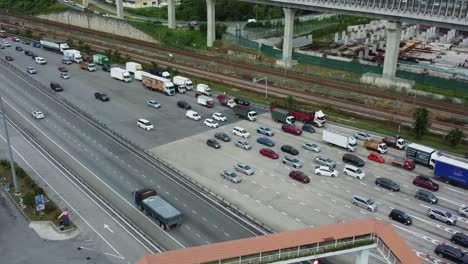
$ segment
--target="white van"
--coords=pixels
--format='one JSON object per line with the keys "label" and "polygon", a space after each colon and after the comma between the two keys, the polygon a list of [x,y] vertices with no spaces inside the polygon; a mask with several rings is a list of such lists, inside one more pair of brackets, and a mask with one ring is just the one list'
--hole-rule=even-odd
{"label": "white van", "polygon": [[351,165],[347,164],[345,164],[343,172],[344,175],[346,175],[357,178],[361,180],[365,177],[365,174],[361,169]]}
{"label": "white van", "polygon": [[196,121],[201,120],[201,116],[195,111],[191,110],[188,110],[186,113],[186,117],[188,118]]}
{"label": "white van", "polygon": [[143,129],[148,131],[153,130],[154,130],[154,125],[152,123],[145,119],[138,119],[137,126]]}
{"label": "white van", "polygon": [[36,57],[35,60],[37,63],[43,65],[47,63],[47,62],[44,58],[40,57]]}
{"label": "white van", "polygon": [[238,137],[248,138],[250,137],[250,133],[248,132],[244,129],[240,127],[234,127],[232,133],[235,135],[240,136]]}

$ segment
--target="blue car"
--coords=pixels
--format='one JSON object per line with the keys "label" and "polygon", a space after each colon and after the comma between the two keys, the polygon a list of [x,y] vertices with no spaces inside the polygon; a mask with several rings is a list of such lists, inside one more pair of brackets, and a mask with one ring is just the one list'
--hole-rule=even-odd
{"label": "blue car", "polygon": [[270,147],[276,146],[275,145],[275,143],[270,139],[266,137],[260,137],[257,139],[257,143]]}
{"label": "blue car", "polygon": [[35,42],[31,45],[36,48],[41,48],[42,47],[40,43],[41,42]]}

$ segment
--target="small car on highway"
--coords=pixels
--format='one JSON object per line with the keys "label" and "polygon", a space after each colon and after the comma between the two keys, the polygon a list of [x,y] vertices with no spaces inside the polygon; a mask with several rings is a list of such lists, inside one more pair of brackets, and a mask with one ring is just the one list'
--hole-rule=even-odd
{"label": "small car on highway", "polygon": [[42,112],[38,111],[33,111],[32,114],[33,117],[37,119],[42,119],[44,118],[44,114]]}
{"label": "small car on highway", "polygon": [[217,128],[219,127],[219,123],[218,123],[212,119],[208,118],[204,120],[204,124],[209,127],[213,128]]}
{"label": "small car on highway", "polygon": [[235,166],[235,170],[244,174],[248,176],[250,176],[254,174],[254,171],[248,164],[244,163],[237,163]]}
{"label": "small car on highway", "polygon": [[439,189],[439,185],[426,176],[418,175],[420,176],[416,176],[413,180],[413,184],[420,187],[433,191],[438,191]]}
{"label": "small car on highway", "polygon": [[15,49],[17,51],[23,51],[23,48],[20,46],[16,46]]}
{"label": "small car on highway", "polygon": [[257,127],[257,133],[262,134],[268,136],[274,136],[274,133],[271,128],[267,127],[265,127],[259,126],[261,127]]}
{"label": "small car on highway", "polygon": [[319,176],[323,176],[336,177],[338,176],[338,171],[330,168],[329,166],[316,166],[315,170],[315,174]]}
{"label": "small car on highway", "polygon": [[47,62],[43,57],[35,57],[36,64],[37,63],[41,65],[43,65],[47,64]]}
{"label": "small car on highway", "polygon": [[281,128],[283,132],[289,133],[295,135],[300,135],[302,134],[302,130],[300,128],[293,124],[283,124]]}
{"label": "small car on highway", "polygon": [[149,100],[148,102],[147,100],[147,105],[150,107],[158,109],[161,107],[160,103],[154,100]]}
{"label": "small car on highway", "polygon": [[60,78],[65,79],[69,79],[70,77],[70,75],[66,72],[61,72],[60,74]]}
{"label": "small car on highway", "polygon": [[187,110],[190,110],[191,108],[190,104],[185,101],[180,100],[180,101],[177,102],[177,106],[180,108]]}
{"label": "small car on highway", "polygon": [[228,134],[227,134],[223,132],[217,132],[219,133],[215,133],[214,137],[217,139],[218,139],[224,142],[230,142],[231,140],[231,139]]}
{"label": "small car on highway", "polygon": [[284,152],[295,156],[299,154],[299,151],[297,149],[290,145],[285,145],[281,146],[281,151],[283,151]]}
{"label": "small car on highway", "polygon": [[110,99],[105,93],[97,92],[95,93],[94,94],[95,98],[102,101],[109,101]]}
{"label": "small car on highway", "polygon": [[240,177],[234,172],[230,170],[223,170],[225,171],[221,172],[221,177],[230,181],[233,183],[240,183],[242,181]]}
{"label": "small car on highway", "polygon": [[279,155],[273,150],[269,148],[264,148],[260,149],[259,153],[264,156],[272,159],[278,159],[279,157]]}
{"label": "small car on highway", "polygon": [[215,120],[223,122],[227,121],[227,117],[221,113],[217,112],[215,113],[213,113],[212,118]]}
{"label": "small car on highway", "polygon": [[250,137],[250,133],[246,131],[246,130],[240,127],[234,127],[232,131],[233,134],[237,136],[245,138],[249,138]]}
{"label": "small car on highway", "polygon": [[385,163],[385,159],[378,153],[376,152],[372,152],[368,155],[368,159],[379,163]]}
{"label": "small car on highway", "polygon": [[290,178],[300,182],[305,183],[305,184],[310,183],[310,178],[304,173],[300,171],[291,171],[289,174],[289,176]]}
{"label": "small car on highway", "polygon": [[371,137],[368,133],[362,132],[356,132],[354,135],[355,138],[359,140],[363,140],[370,139]]}
{"label": "small car on highway", "polygon": [[297,169],[302,168],[303,165],[301,161],[296,158],[290,156],[286,156],[282,159],[282,163],[286,165],[290,166]]}
{"label": "small car on highway", "polygon": [[62,66],[63,67],[58,67],[58,71],[61,72],[68,72],[68,69],[67,68]]}
{"label": "small car on highway", "polygon": [[432,207],[428,209],[427,214],[431,219],[439,220],[440,221],[448,224],[449,225],[456,225],[457,219],[457,217],[448,211],[444,209],[436,207]]}
{"label": "small car on highway", "polygon": [[310,133],[315,133],[315,128],[310,124],[305,124],[302,126],[302,130]]}
{"label": "small car on highway", "polygon": [[317,153],[320,152],[321,149],[319,145],[314,143],[308,142],[309,143],[305,143],[302,145],[302,149],[303,148],[307,150],[313,151]]}
{"label": "small car on highway", "polygon": [[465,248],[468,247],[468,235],[465,234],[460,232],[458,232],[454,234],[451,239],[450,239],[452,243],[465,247]]}
{"label": "small car on highway", "polygon": [[26,56],[32,56],[33,54],[31,51],[27,50],[25,50],[24,53]]}
{"label": "small car on highway", "polygon": [[401,223],[405,225],[411,225],[412,223],[412,219],[409,215],[402,211],[397,209],[392,209],[391,213],[390,211],[389,217],[390,219]]}
{"label": "small car on highway", "polygon": [[358,167],[363,167],[365,164],[365,162],[357,156],[352,154],[345,153],[342,158],[342,161],[346,163],[351,164]]}
{"label": "small car on highway", "polygon": [[251,103],[247,100],[243,98],[235,98],[234,101],[235,103],[240,105],[249,106],[250,104]]}
{"label": "small car on highway", "polygon": [[357,178],[361,180],[365,177],[365,174],[361,169],[351,165],[347,164],[346,163],[343,170],[343,174],[345,175],[349,175],[349,176]]}
{"label": "small car on highway", "polygon": [[211,147],[216,149],[220,149],[221,147],[221,146],[217,140],[212,138],[211,138],[207,140],[206,144]]}
{"label": "small car on highway", "polygon": [[253,148],[252,147],[250,143],[248,141],[244,140],[236,140],[235,142],[235,146],[236,146],[245,150],[249,150]]}
{"label": "small car on highway", "polygon": [[386,178],[376,178],[375,183],[377,186],[393,191],[400,191],[400,186],[396,183],[390,179]]}
{"label": "small car on highway", "polygon": [[154,125],[152,123],[145,119],[138,119],[137,123],[137,127],[139,127],[143,129],[148,131],[153,130],[154,130]]}
{"label": "small car on highway", "polygon": [[322,156],[318,156],[314,159],[315,163],[316,163],[323,166],[329,166],[331,168],[335,168],[337,163],[329,158]]}
{"label": "small car on highway", "polygon": [[352,204],[356,206],[358,206],[367,210],[371,212],[373,212],[377,210],[377,205],[374,201],[367,197],[362,195],[356,194],[352,196]]}
{"label": "small car on highway", "polygon": [[60,92],[64,90],[60,84],[56,82],[51,82],[50,84],[50,88],[55,91],[58,92]]}
{"label": "small car on highway", "polygon": [[266,137],[260,137],[256,139],[257,143],[270,147],[276,146],[275,145],[275,143],[270,139]]}
{"label": "small car on highway", "polygon": [[466,217],[468,216],[468,206],[461,206],[458,211],[458,213],[461,215],[459,216]]}
{"label": "small car on highway", "polygon": [[5,58],[5,60],[9,61],[13,61],[14,60],[12,56],[6,55]]}
{"label": "small car on highway", "polygon": [[415,198],[432,204],[436,204],[438,202],[438,198],[431,192],[425,189],[418,189],[415,194]]}
{"label": "small car on highway", "polygon": [[35,74],[38,72],[32,67],[27,67],[26,72],[27,70],[27,73],[31,74]]}
{"label": "small car on highway", "polygon": [[201,120],[201,116],[195,111],[191,110],[189,110],[187,111],[185,116],[188,118],[196,121]]}
{"label": "small car on highway", "polygon": [[441,244],[437,245],[434,251],[434,253],[438,256],[442,258],[445,258],[454,261],[455,263],[459,263],[464,264],[468,263],[468,255],[458,248],[452,246],[447,244]]}

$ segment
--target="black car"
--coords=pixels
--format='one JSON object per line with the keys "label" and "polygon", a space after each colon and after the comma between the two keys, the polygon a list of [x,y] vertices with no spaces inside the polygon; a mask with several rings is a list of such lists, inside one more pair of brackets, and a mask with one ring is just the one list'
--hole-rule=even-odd
{"label": "black car", "polygon": [[53,82],[50,83],[50,88],[57,92],[63,91],[63,90],[62,86],[59,83]]}
{"label": "black car", "polygon": [[390,219],[401,223],[407,225],[411,225],[412,223],[412,219],[409,215],[402,211],[397,209],[393,209],[389,215],[389,217]]}
{"label": "black car", "polygon": [[436,247],[434,252],[440,257],[448,259],[454,261],[454,262],[463,264],[468,263],[468,255],[464,254],[461,250],[452,246],[445,244],[441,244],[437,246]]}
{"label": "black car", "polygon": [[250,105],[250,102],[243,98],[235,98],[234,101],[236,104],[248,106]]}
{"label": "black car", "polygon": [[102,101],[109,101],[110,99],[106,94],[98,92],[94,93],[95,98]]}
{"label": "black car", "polygon": [[25,49],[24,54],[28,56],[32,56],[33,54],[31,51],[27,50],[26,51]]}
{"label": "black car", "polygon": [[468,235],[458,232],[452,236],[451,241],[455,244],[457,244],[464,247],[468,247]]}
{"label": "black car", "polygon": [[23,48],[21,46],[17,46],[14,48],[18,51],[23,51]]}
{"label": "black car", "polygon": [[380,187],[393,191],[398,191],[400,190],[400,186],[398,184],[387,178],[378,178],[375,180],[375,184]]}
{"label": "black car", "polygon": [[26,45],[30,45],[31,43],[28,41],[23,39],[21,42]]}
{"label": "black car", "polygon": [[219,132],[215,134],[215,138],[220,140],[224,142],[230,142],[231,140],[231,138],[226,133],[222,132]]}
{"label": "black car", "polygon": [[183,100],[179,101],[178,100],[177,105],[180,109],[181,108],[188,110],[192,109],[191,108],[190,104],[185,101],[181,101]]}
{"label": "black car", "polygon": [[221,146],[217,140],[212,138],[211,138],[207,140],[206,144],[211,147],[216,149],[220,149],[221,147]]}
{"label": "black car", "polygon": [[109,65],[103,65],[101,69],[103,70],[101,71],[110,72],[111,66]]}
{"label": "black car", "polygon": [[281,147],[281,151],[288,153],[292,155],[298,155],[299,153],[299,151],[293,147],[289,145],[284,145]]}
{"label": "black car", "polygon": [[366,164],[365,163],[363,160],[356,156],[352,154],[344,154],[342,159],[343,161],[343,162],[351,164],[357,167],[362,167]]}
{"label": "black car", "polygon": [[310,124],[305,124],[302,126],[302,130],[307,132],[314,133],[315,133],[315,131],[314,127]]}

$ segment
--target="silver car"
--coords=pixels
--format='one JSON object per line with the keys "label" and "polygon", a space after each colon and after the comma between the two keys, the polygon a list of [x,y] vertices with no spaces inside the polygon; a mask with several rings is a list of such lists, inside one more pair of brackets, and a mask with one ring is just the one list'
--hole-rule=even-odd
{"label": "silver car", "polygon": [[427,214],[431,219],[435,219],[446,223],[449,225],[455,225],[457,221],[457,217],[451,213],[446,210],[437,207],[433,207],[428,209]]}
{"label": "silver car", "polygon": [[294,168],[302,168],[302,162],[295,158],[290,156],[286,156],[282,159],[282,163],[286,165],[290,166]]}
{"label": "silver car", "polygon": [[248,141],[244,140],[237,140],[235,143],[236,146],[243,149],[248,150],[252,149],[252,147]]}
{"label": "silver car", "polygon": [[234,183],[240,183],[242,181],[240,177],[234,172],[230,170],[223,170],[225,171],[221,172],[221,177],[230,181]]}
{"label": "silver car", "polygon": [[463,217],[467,217],[468,215],[468,206],[464,206],[460,207],[458,211],[461,216]]}
{"label": "silver car", "polygon": [[26,71],[30,74],[35,74],[38,72],[32,67],[27,67]]}
{"label": "silver car", "polygon": [[314,143],[308,142],[310,143],[305,143],[302,145],[302,149],[303,148],[307,150],[313,151],[317,153],[320,152],[321,149],[319,145]]}
{"label": "silver car", "polygon": [[316,163],[323,166],[329,166],[331,168],[335,168],[337,163],[329,158],[321,156],[317,156],[315,159],[315,163]]}
{"label": "silver car", "polygon": [[373,212],[377,210],[377,205],[374,201],[367,197],[360,195],[353,195],[352,201],[353,205],[358,206],[367,210]]}
{"label": "silver car", "polygon": [[151,101],[147,101],[147,105],[150,107],[156,108],[157,109],[161,107],[160,103],[154,100],[149,100]]}
{"label": "silver car", "polygon": [[371,137],[368,133],[362,132],[356,132],[354,135],[355,138],[360,140],[364,140],[372,138]]}
{"label": "silver car", "polygon": [[237,163],[235,166],[235,170],[244,174],[250,176],[254,174],[254,171],[248,164],[244,163]]}

